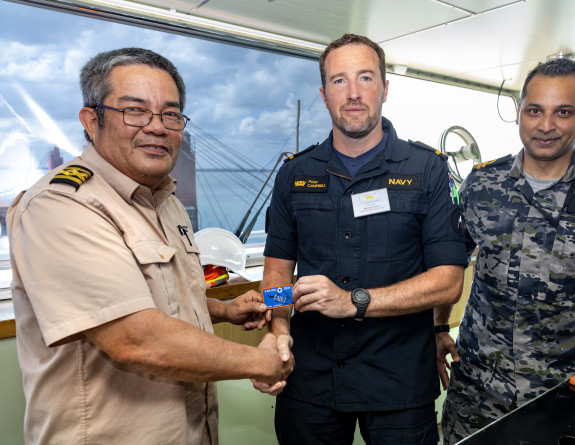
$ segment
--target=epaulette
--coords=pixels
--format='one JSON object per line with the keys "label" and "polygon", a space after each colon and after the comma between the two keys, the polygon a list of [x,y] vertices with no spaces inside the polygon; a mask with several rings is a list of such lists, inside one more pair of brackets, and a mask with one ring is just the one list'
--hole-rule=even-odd
{"label": "epaulette", "polygon": [[55,183],[61,183],[71,185],[77,190],[82,184],[95,174],[89,169],[85,167],[77,165],[70,165],[59,172],[51,179],[50,184]]}
{"label": "epaulette", "polygon": [[409,140],[409,142],[418,147],[433,151],[436,155],[440,156],[442,159],[447,160],[448,156],[440,151],[420,141],[413,141]]}
{"label": "epaulette", "polygon": [[318,146],[320,144],[318,143],[311,145],[302,151],[296,152],[298,153],[293,153],[288,157],[285,160],[284,158],[284,163],[289,161],[295,158],[296,157],[301,155],[312,150]]}
{"label": "epaulette", "polygon": [[501,164],[506,162],[513,156],[509,154],[501,158],[499,158],[474,165],[472,169],[474,170],[478,170],[483,168],[487,166],[491,166]]}

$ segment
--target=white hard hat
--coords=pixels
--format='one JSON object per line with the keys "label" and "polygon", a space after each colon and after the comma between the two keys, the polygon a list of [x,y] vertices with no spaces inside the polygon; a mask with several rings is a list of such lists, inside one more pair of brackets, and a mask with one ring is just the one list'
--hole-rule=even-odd
{"label": "white hard hat", "polygon": [[194,235],[194,238],[198,246],[200,253],[200,261],[203,266],[210,264],[224,267],[248,280],[251,280],[245,269],[246,259],[245,249],[243,244],[238,237],[229,231],[221,228],[208,228],[197,231]]}

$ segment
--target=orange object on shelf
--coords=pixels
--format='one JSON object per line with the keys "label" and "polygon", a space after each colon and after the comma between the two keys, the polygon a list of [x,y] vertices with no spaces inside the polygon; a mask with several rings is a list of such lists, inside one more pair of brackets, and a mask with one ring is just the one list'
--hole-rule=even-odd
{"label": "orange object on shelf", "polygon": [[215,287],[226,283],[229,279],[229,275],[226,268],[221,266],[215,266],[211,264],[204,266],[204,274],[206,286],[211,287]]}

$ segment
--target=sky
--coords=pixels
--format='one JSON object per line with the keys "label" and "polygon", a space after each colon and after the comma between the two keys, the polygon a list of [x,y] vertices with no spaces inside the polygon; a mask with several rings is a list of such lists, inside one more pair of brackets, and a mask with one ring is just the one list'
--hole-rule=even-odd
{"label": "sky", "polygon": [[[259,51],[77,16],[0,1],[0,81],[0,94],[34,129],[39,136],[46,136],[37,123],[33,112],[23,98],[22,92],[27,93],[56,120],[64,133],[77,145],[82,143],[81,129],[76,114],[81,107],[81,97],[78,82],[78,71],[88,59],[99,52],[124,46],[139,46],[151,49],[170,59],[178,68],[187,85],[188,99],[184,112],[197,125],[210,134],[226,143],[233,141],[238,148],[255,151],[285,144],[295,149],[295,140],[289,138],[295,128],[297,100],[301,100],[302,114],[315,102],[315,107],[302,117],[300,125],[300,140],[313,140],[324,137],[325,131],[321,125],[314,126],[315,130],[305,128],[314,119],[312,111],[324,110],[318,96],[319,76],[316,62],[297,58],[289,58],[289,63],[285,63],[286,57]],[[329,124],[326,114],[322,112],[324,128]]]}
{"label": "sky", "polygon": [[[0,0],[0,164],[0,200],[10,200],[20,190],[30,185],[46,172],[45,158],[54,144],[63,149],[64,162],[81,153],[85,142],[78,115],[82,102],[78,79],[81,67],[99,52],[127,46],[138,46],[154,50],[171,60],[179,70],[187,86],[187,101],[184,111],[199,133],[194,134],[197,144],[199,169],[226,166],[231,160],[252,171],[249,181],[230,186],[226,181],[233,178],[207,174],[198,178],[198,203],[203,227],[218,225],[232,230],[251,204],[269,171],[275,164],[280,153],[295,151],[297,101],[301,100],[299,148],[303,149],[326,138],[331,128],[331,121],[319,94],[320,79],[317,61],[287,56],[42,9]],[[518,152],[521,148],[511,99],[502,98],[500,112],[507,123],[499,115],[495,95],[389,74],[389,94],[382,113],[392,121],[401,138],[421,141],[437,148],[442,132],[455,125],[464,127],[474,136],[482,153],[483,161]],[[455,136],[449,139],[453,150],[464,144]],[[256,229],[263,229],[263,218],[259,218]],[[227,212],[226,218],[220,219],[215,213]]]}

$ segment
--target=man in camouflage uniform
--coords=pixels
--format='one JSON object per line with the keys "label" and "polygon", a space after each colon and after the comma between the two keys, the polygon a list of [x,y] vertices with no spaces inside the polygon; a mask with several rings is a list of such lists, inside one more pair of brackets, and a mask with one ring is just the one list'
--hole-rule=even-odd
{"label": "man in camouflage uniform", "polygon": [[524,148],[517,156],[509,156],[476,166],[461,187],[460,192],[464,209],[468,255],[478,246],[476,270],[470,296],[461,323],[455,351],[444,333],[438,334],[438,345],[449,342],[454,361],[449,388],[443,410],[442,426],[445,444],[453,444],[520,405],[531,400],[575,373],[575,203],[575,162],[573,158],[575,134],[575,61],[556,59],[537,66],[528,76],[523,87],[517,121]]}

